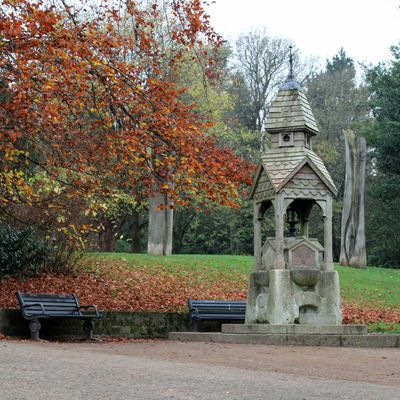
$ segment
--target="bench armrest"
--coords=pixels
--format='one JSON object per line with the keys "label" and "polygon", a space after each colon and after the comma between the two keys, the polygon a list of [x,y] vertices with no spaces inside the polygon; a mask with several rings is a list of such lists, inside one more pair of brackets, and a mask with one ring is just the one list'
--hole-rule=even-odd
{"label": "bench armrest", "polygon": [[43,315],[47,315],[44,308],[43,304],[39,303],[32,303],[34,304],[25,305],[24,304],[23,309],[27,309],[31,307],[37,306],[41,306],[40,307],[42,311]]}
{"label": "bench armrest", "polygon": [[95,310],[96,316],[100,317],[100,315],[98,309],[96,305],[87,305],[85,306],[79,306],[79,309],[86,309],[93,308]]}

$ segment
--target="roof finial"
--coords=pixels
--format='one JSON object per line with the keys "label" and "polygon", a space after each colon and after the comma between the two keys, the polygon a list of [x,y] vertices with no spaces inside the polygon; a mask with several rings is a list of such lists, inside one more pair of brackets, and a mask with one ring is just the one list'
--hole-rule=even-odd
{"label": "roof finial", "polygon": [[294,62],[293,51],[293,47],[291,44],[289,47],[289,73],[287,77],[285,82],[281,85],[280,86],[281,89],[286,90],[294,90],[292,89],[302,90],[302,88],[300,84],[295,80],[294,75],[293,60]]}
{"label": "roof finial", "polygon": [[294,79],[293,66],[293,55],[292,51],[293,47],[291,44],[289,47],[289,58],[290,68],[288,78],[288,80],[292,80]]}

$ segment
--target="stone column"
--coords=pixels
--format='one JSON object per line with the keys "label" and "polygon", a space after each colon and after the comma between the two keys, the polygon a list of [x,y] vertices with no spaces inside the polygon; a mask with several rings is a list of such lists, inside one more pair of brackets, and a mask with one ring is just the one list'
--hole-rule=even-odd
{"label": "stone column", "polygon": [[324,241],[325,271],[333,271],[334,269],[333,261],[332,238],[332,197],[328,195],[326,202],[326,206],[324,222]]}
{"label": "stone column", "polygon": [[262,267],[262,218],[260,215],[260,211],[261,203],[254,202],[253,212],[254,234],[254,271],[259,271]]}
{"label": "stone column", "polygon": [[274,269],[285,269],[284,252],[284,199],[282,194],[277,194],[275,202],[275,246],[276,254],[275,258]]}
{"label": "stone column", "polygon": [[290,270],[282,269],[274,269],[269,271],[269,287],[267,311],[267,319],[270,324],[275,324],[279,325],[284,324],[292,324],[294,321],[294,308],[295,304],[293,301],[293,295],[291,287],[290,274]]}

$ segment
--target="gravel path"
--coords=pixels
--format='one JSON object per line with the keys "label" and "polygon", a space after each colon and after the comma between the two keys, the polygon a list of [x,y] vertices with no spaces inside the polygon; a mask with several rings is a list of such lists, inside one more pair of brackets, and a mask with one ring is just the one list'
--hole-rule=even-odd
{"label": "gravel path", "polygon": [[2,341],[0,345],[0,400],[38,399],[42,400],[115,399],[156,400],[160,399],[233,400],[253,399],[294,400],[334,399],[371,400],[400,399],[400,350],[290,347],[169,342],[164,341],[136,343],[86,344]]}

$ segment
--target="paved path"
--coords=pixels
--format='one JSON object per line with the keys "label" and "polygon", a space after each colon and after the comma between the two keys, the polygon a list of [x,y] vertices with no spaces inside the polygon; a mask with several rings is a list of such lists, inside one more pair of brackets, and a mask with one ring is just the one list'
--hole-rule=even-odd
{"label": "paved path", "polygon": [[32,343],[28,342],[4,341],[0,343],[0,400],[41,399],[61,400],[124,399],[147,400],[171,399],[220,400],[266,399],[281,400],[347,399],[356,400],[400,400],[400,350],[368,349],[312,348],[168,342],[107,344]]}

